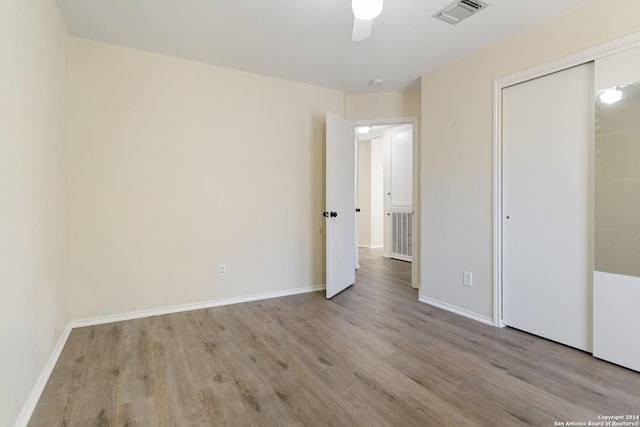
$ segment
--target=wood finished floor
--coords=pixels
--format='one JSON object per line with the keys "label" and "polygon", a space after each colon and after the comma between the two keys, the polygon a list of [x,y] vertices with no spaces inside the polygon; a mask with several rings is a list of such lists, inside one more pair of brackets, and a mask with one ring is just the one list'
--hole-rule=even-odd
{"label": "wood finished floor", "polygon": [[379,257],[379,252],[362,250],[356,285],[327,302],[321,292],[89,327],[73,330],[28,426],[317,426],[553,426],[555,421],[597,421],[598,415],[640,414],[640,374],[599,360],[581,352],[515,330],[493,328],[418,302],[417,292],[409,287],[410,264]]}

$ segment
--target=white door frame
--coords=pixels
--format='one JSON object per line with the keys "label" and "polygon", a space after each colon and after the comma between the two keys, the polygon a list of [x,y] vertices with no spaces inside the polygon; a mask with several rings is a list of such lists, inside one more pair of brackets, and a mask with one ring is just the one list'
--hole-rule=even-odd
{"label": "white door frame", "polygon": [[503,307],[502,292],[503,288],[502,275],[502,241],[503,237],[502,222],[502,131],[502,90],[507,87],[582,64],[610,55],[640,46],[640,33],[635,33],[565,57],[516,73],[494,80],[494,103],[493,176],[493,324],[497,327],[504,327],[503,319]]}
{"label": "white door frame", "polygon": [[419,179],[420,175],[419,151],[419,121],[417,117],[401,117],[399,118],[376,119],[358,120],[354,121],[355,127],[364,126],[375,126],[398,125],[408,124],[412,125],[412,182],[413,212],[413,225],[412,246],[414,250],[412,266],[411,284],[413,288],[419,289],[420,285],[420,240],[418,237],[420,234],[420,183]]}

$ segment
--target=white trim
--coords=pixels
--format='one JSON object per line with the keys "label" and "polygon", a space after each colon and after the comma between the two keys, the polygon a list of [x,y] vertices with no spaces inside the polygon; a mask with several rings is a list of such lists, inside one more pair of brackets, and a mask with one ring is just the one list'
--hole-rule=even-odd
{"label": "white trim", "polygon": [[67,325],[63,331],[47,362],[42,371],[20,413],[13,427],[26,427],[29,422],[32,415],[57,362],[59,357],[60,356],[72,329],[70,325]]}
{"label": "white trim", "polygon": [[493,266],[493,325],[497,327],[504,327],[503,318],[502,293],[502,216],[502,122],[501,118],[502,112],[502,100],[501,96],[503,87],[496,81],[494,81],[494,132],[493,155]]}
{"label": "white trim", "polygon": [[393,209],[399,211],[411,212],[413,209],[413,203],[411,202],[398,202],[394,203],[390,203],[389,205],[390,209]]}
{"label": "white trim", "polygon": [[453,305],[420,295],[419,297],[419,301],[448,311],[468,318],[490,326],[494,326],[493,320],[489,317],[481,315]]}
{"label": "white trim", "polygon": [[356,127],[363,126],[371,126],[369,127],[378,126],[396,125],[409,124],[414,124],[414,126],[417,126],[418,119],[414,116],[408,116],[404,117],[393,118],[379,119],[375,119],[355,120],[354,123]]}
{"label": "white trim", "polygon": [[319,285],[279,291],[256,294],[245,296],[220,299],[201,302],[164,307],[99,317],[73,321],[70,324],[72,328],[76,328],[148,317],[201,309],[255,301],[266,299],[288,296],[304,293],[320,291],[325,289],[325,285]]}
{"label": "white trim", "polygon": [[499,327],[505,326],[502,320],[503,313],[502,304],[502,292],[503,288],[502,277],[502,197],[502,100],[501,95],[504,88],[536,78],[589,62],[614,54],[640,46],[640,32],[639,32],[593,47],[571,55],[494,80],[494,104],[493,171],[493,315],[492,325]]}
{"label": "white trim", "polygon": [[72,330],[76,328],[154,316],[213,307],[268,299],[324,290],[325,285],[317,285],[300,288],[296,288],[284,291],[269,292],[241,297],[228,298],[208,301],[139,311],[73,321],[68,324],[62,333],[49,359],[32,390],[13,427],[26,427],[41,396]]}
{"label": "white trim", "polygon": [[502,88],[510,86],[555,72],[559,71],[604,57],[608,56],[640,46],[640,32],[623,37],[602,44],[537,66],[506,76],[497,79],[493,82],[500,84]]}
{"label": "white trim", "polygon": [[358,245],[359,248],[363,248],[374,249],[382,248],[385,246],[383,245]]}
{"label": "white trim", "polygon": [[392,251],[392,253],[389,257],[389,258],[396,259],[402,261],[411,262],[413,261],[413,257],[411,256],[406,256],[408,255],[393,253]]}

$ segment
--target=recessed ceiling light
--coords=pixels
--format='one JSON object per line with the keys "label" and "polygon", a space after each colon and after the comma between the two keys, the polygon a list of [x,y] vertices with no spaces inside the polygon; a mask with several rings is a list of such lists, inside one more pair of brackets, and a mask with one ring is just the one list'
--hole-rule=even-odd
{"label": "recessed ceiling light", "polygon": [[359,134],[365,134],[369,132],[371,128],[368,126],[361,126],[357,128],[358,135]]}
{"label": "recessed ceiling light", "polygon": [[372,80],[371,80],[369,84],[372,86],[378,86],[383,84],[384,82],[383,78],[379,77]]}

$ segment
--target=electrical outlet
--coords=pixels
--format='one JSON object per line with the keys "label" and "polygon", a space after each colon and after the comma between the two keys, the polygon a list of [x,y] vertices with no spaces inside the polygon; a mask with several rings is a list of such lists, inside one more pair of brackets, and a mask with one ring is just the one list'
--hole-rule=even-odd
{"label": "electrical outlet", "polygon": [[473,279],[472,278],[472,273],[470,272],[464,271],[463,274],[463,285],[468,286],[472,286]]}
{"label": "electrical outlet", "polygon": [[221,277],[226,275],[226,265],[224,264],[220,264],[218,270],[218,275]]}

